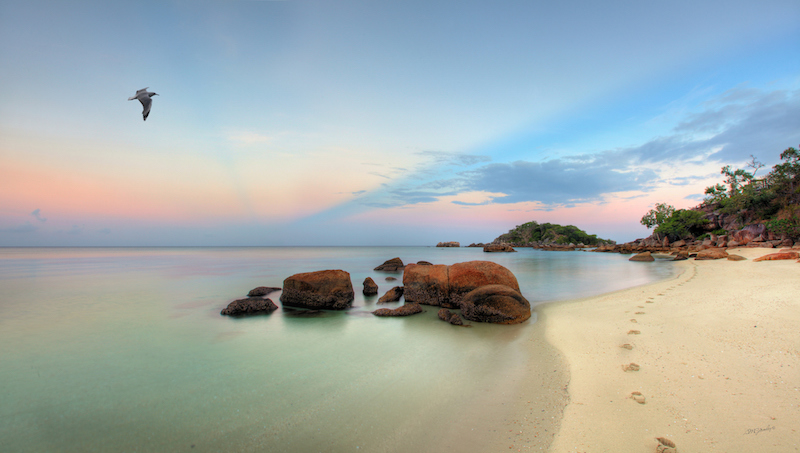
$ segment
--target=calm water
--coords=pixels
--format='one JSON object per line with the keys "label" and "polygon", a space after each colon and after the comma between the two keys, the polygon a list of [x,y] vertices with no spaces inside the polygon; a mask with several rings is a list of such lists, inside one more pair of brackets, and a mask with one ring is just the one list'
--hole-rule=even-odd
{"label": "calm water", "polygon": [[[670,262],[630,263],[627,256],[573,252],[544,252],[525,249],[509,254],[484,254],[481,249],[416,247],[286,248],[0,248],[0,443],[3,451],[145,451],[422,451],[444,432],[456,437],[492,428],[470,417],[470,427],[462,415],[480,413],[486,402],[511,398],[502,386],[512,370],[530,360],[523,343],[527,333],[541,327],[532,320],[516,327],[473,323],[473,329],[457,328],[438,321],[435,307],[410,318],[376,318],[368,313],[376,308],[376,298],[365,299],[360,292],[364,278],[371,276],[383,292],[401,282],[385,282],[386,274],[371,269],[396,255],[406,263],[426,260],[442,265],[478,259],[496,261],[516,274],[523,293],[533,304],[589,296],[666,278],[674,272]],[[311,317],[297,316],[281,309],[268,316],[234,319],[218,315],[221,309],[256,286],[279,286],[291,274],[326,269],[343,269],[350,272],[356,293],[354,309]]]}

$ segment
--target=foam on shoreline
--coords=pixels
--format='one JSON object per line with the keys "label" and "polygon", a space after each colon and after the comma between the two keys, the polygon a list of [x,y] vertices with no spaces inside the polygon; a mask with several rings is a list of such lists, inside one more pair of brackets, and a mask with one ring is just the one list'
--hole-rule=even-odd
{"label": "foam on shoreline", "polygon": [[754,258],[773,252],[762,249],[740,249],[728,251],[746,257],[748,261],[685,261],[676,263],[683,271],[673,279],[590,298],[537,306],[546,340],[557,349],[567,364],[569,376],[568,401],[550,452],[656,452],[659,436],[673,441],[679,451],[727,452],[740,451],[782,452],[800,450],[798,435],[800,420],[800,265],[796,260],[753,262]]}

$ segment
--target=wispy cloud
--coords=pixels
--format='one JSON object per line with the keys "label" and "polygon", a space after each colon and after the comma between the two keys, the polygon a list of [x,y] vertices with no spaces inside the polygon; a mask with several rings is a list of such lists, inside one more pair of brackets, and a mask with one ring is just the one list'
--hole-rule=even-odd
{"label": "wispy cloud", "polygon": [[47,218],[42,217],[41,214],[40,209],[35,209],[32,213],[31,211],[31,215],[41,222],[46,222],[47,220]]}

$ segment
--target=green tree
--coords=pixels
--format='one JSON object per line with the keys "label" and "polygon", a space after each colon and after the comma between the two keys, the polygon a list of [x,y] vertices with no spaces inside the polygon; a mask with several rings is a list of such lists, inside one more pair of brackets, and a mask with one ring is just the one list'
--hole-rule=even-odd
{"label": "green tree", "polygon": [[704,213],[700,211],[688,210],[681,209],[676,211],[665,221],[654,230],[655,233],[666,235],[672,241],[682,239],[691,238],[703,233],[705,225],[710,222],[704,218]]}
{"label": "green tree", "polygon": [[645,225],[648,229],[659,226],[670,218],[675,211],[675,208],[671,205],[663,203],[657,203],[654,209],[651,209],[648,213],[644,215],[640,221],[641,224]]}

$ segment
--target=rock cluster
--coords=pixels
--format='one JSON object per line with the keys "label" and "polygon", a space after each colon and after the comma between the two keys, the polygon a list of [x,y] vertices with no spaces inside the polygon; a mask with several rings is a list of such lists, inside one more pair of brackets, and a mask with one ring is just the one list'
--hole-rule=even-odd
{"label": "rock cluster", "polygon": [[456,313],[454,313],[449,310],[445,308],[439,310],[438,314],[438,318],[453,325],[462,326],[463,322],[460,316]]}
{"label": "rock cluster", "polygon": [[249,297],[260,297],[265,296],[273,292],[282,290],[281,288],[275,287],[269,287],[261,286],[253,289],[246,295]]}

